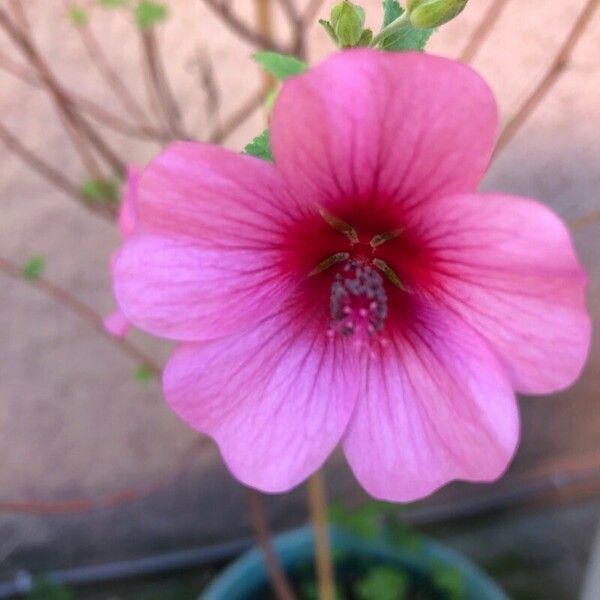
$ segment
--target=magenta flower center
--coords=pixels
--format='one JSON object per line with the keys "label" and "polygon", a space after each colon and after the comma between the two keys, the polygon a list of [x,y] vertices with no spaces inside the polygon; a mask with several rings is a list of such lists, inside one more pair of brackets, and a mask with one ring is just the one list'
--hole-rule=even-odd
{"label": "magenta flower center", "polygon": [[388,316],[388,294],[386,290],[386,280],[397,288],[405,291],[403,284],[393,269],[383,260],[375,256],[378,247],[389,241],[394,240],[401,234],[399,229],[373,236],[369,241],[361,240],[356,230],[350,225],[322,209],[321,215],[327,224],[337,232],[343,234],[349,242],[349,251],[341,251],[333,254],[321,262],[311,271],[310,276],[317,275],[334,267],[338,269],[331,284],[329,301],[331,322],[330,335],[355,336],[361,341],[366,341],[383,330]]}

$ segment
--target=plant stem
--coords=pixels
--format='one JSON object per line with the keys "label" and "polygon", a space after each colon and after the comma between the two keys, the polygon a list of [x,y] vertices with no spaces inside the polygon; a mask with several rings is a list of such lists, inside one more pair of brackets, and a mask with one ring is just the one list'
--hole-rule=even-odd
{"label": "plant stem", "polygon": [[[254,0],[257,21],[260,34],[267,39],[271,40],[273,36],[270,0]],[[275,84],[275,78],[270,74],[263,70],[263,88],[265,97],[266,97]]]}
{"label": "plant stem", "polygon": [[263,552],[271,585],[276,596],[280,600],[296,600],[290,583],[281,567],[279,560],[273,548],[267,517],[262,496],[258,491],[250,488],[246,488],[249,512],[256,538]]}
{"label": "plant stem", "polygon": [[406,27],[410,25],[410,21],[409,16],[407,10],[399,17],[383,28],[373,39],[371,43],[371,47],[375,47],[383,42],[387,37],[400,31]]}
{"label": "plant stem", "polygon": [[247,42],[256,46],[264,50],[269,50],[285,54],[289,51],[286,47],[282,46],[270,38],[253,29],[249,26],[239,17],[235,13],[232,9],[229,2],[223,2],[223,0],[202,0],[206,5],[219,16],[224,23],[235,33]]}
{"label": "plant stem", "polygon": [[160,378],[162,368],[150,357],[128,340],[111,335],[105,328],[103,322],[103,317],[91,307],[80,300],[68,290],[61,287],[42,277],[30,280],[23,279],[22,268],[8,259],[0,256],[0,272],[31,286],[65,307],[80,318],[88,323],[99,333],[126,355],[133,359],[139,365],[145,365],[155,377]]}
{"label": "plant stem", "polygon": [[158,41],[153,30],[149,30],[141,32],[142,47],[148,72],[150,87],[151,92],[154,94],[157,106],[163,115],[170,134],[173,139],[189,139],[183,128],[180,111],[165,74],[159,51]]}
{"label": "plant stem", "polygon": [[[111,65],[103,51],[101,46],[88,23],[84,23],[75,27],[88,54],[92,62],[117,99],[125,110],[129,117],[135,116],[135,117],[142,127],[152,128],[152,124],[148,120],[142,108],[124,84],[118,73]],[[67,11],[71,10],[76,6],[72,0],[63,0]]]}
{"label": "plant stem", "polygon": [[314,530],[315,542],[315,563],[318,581],[319,600],[335,600],[335,585],[333,563],[327,523],[327,505],[325,483],[322,471],[319,470],[312,475],[308,481],[308,490],[311,519]]}

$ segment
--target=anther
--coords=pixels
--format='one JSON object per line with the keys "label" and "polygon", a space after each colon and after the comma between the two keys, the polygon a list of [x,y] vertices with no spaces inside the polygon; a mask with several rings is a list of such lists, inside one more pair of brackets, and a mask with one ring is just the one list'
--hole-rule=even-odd
{"label": "anther", "polygon": [[308,275],[310,277],[318,274],[326,270],[332,266],[339,263],[346,261],[350,258],[350,254],[347,252],[340,252],[335,254],[324,260],[315,267]]}
{"label": "anther", "polygon": [[407,291],[406,288],[398,276],[392,268],[384,261],[378,258],[374,258],[372,262],[379,270],[383,272],[391,283],[403,291]]}
{"label": "anther", "polygon": [[380,246],[387,242],[399,237],[401,233],[401,229],[397,229],[390,231],[375,235],[370,241],[370,246],[373,248]]}
{"label": "anther", "polygon": [[319,211],[321,216],[330,227],[346,236],[352,244],[357,244],[359,241],[358,235],[355,229],[350,225],[338,218],[334,216],[322,207]]}

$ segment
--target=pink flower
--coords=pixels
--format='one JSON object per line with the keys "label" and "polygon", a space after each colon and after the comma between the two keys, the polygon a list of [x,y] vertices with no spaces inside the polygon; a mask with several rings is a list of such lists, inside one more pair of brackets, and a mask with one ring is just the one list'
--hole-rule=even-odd
{"label": "pink flower", "polygon": [[203,144],[179,143],[169,147],[142,172],[138,188],[138,229],[120,252],[114,270],[116,296],[126,317],[142,329],[181,342],[165,368],[164,391],[171,408],[194,428],[215,438],[232,473],[245,484],[270,492],[289,490],[318,468],[339,442],[358,480],[374,497],[407,502],[427,495],[450,480],[490,481],[505,471],[519,439],[519,418],[513,390],[538,395],[564,388],[577,378],[588,352],[590,329],[584,298],[586,281],[565,226],[547,207],[528,199],[474,192],[488,164],[497,126],[496,106],[489,88],[471,69],[456,62],[423,54],[403,54],[358,50],[336,54],[320,66],[285,83],[272,114],[271,133],[275,164]]}
{"label": "pink flower", "polygon": [[[134,231],[136,223],[136,203],[137,183],[139,176],[139,171],[134,165],[130,165],[128,169],[127,178],[123,194],[118,221],[118,227],[122,240],[125,241],[131,237]],[[103,324],[105,329],[114,336],[119,337],[125,337],[129,332],[131,325],[129,321],[120,309],[116,309],[113,313],[104,318]],[[114,256],[111,262],[111,268],[114,267]]]}

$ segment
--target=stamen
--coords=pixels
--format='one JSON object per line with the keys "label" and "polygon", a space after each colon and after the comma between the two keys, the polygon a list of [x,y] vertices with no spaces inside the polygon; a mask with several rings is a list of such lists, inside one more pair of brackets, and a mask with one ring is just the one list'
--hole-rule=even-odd
{"label": "stamen", "polygon": [[350,254],[347,252],[340,252],[335,254],[324,260],[315,267],[308,275],[310,277],[318,274],[326,270],[332,266],[338,263],[346,261],[350,258]]}
{"label": "stamen", "polygon": [[378,234],[373,237],[370,242],[370,246],[373,248],[377,247],[400,236],[401,232],[401,229],[396,229],[391,231]]}
{"label": "stamen", "polygon": [[384,261],[378,258],[374,258],[372,262],[377,268],[383,272],[391,283],[403,291],[408,291],[404,285],[398,276],[392,268]]}
{"label": "stamen", "polygon": [[319,211],[325,222],[335,230],[345,235],[353,245],[359,242],[358,234],[352,226],[334,216],[322,207]]}

